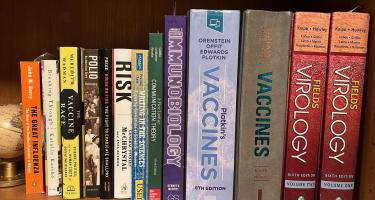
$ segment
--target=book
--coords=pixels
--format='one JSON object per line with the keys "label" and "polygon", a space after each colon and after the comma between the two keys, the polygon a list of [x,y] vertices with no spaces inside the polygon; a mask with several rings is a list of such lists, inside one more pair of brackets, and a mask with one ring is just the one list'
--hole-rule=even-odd
{"label": "book", "polygon": [[99,97],[101,102],[99,111],[100,115],[100,147],[100,156],[101,160],[100,165],[100,198],[113,198],[114,193],[113,174],[114,169],[113,164],[113,149],[114,143],[113,136],[114,138],[113,117],[113,93],[112,89],[113,85],[112,78],[112,58],[112,49],[99,49]]}
{"label": "book", "polygon": [[149,50],[148,93],[148,130],[149,151],[148,158],[148,174],[149,200],[161,200],[162,172],[163,160],[162,162],[163,146],[163,98],[163,33],[149,33]]}
{"label": "book", "polygon": [[162,197],[165,199],[171,199],[180,200],[184,199],[185,181],[185,152],[185,137],[186,133],[185,126],[186,109],[185,111],[186,93],[186,23],[186,16],[165,16],[164,21],[164,92],[164,108],[163,147],[163,170]]}
{"label": "book", "polygon": [[98,49],[82,49],[84,66],[84,113],[85,135],[84,139],[85,143],[85,175],[86,197],[95,197],[99,196],[100,188],[100,126],[99,109],[100,105],[99,84],[99,60]]}
{"label": "book", "polygon": [[41,88],[40,75],[40,62],[34,61],[22,61],[20,64],[21,86],[22,102],[22,118],[24,142],[24,152],[25,176],[26,194],[37,193],[44,193],[44,185],[43,176],[44,170],[42,154],[42,140],[43,136],[41,94],[40,86]]}
{"label": "book", "polygon": [[132,73],[132,92],[132,126],[133,124],[132,133],[132,180],[132,199],[139,200],[147,200],[148,198],[147,168],[148,164],[148,119],[147,115],[148,111],[147,107],[148,87],[148,50],[132,50],[132,67],[131,65]]}
{"label": "book", "polygon": [[60,123],[60,97],[59,74],[59,66],[57,60],[42,60],[41,63],[42,92],[43,109],[42,110],[43,114],[45,134],[45,138],[46,144],[44,148],[46,150],[45,159],[45,167],[46,171],[45,176],[46,192],[48,196],[62,195],[61,153],[61,146]]}
{"label": "book", "polygon": [[357,155],[360,130],[361,113],[362,105],[365,74],[366,59],[370,17],[368,13],[345,12],[336,12],[332,14],[331,27],[330,49],[329,53],[327,86],[326,91],[326,100],[323,143],[322,151],[321,166],[320,199],[353,199],[353,190],[354,190]]}
{"label": "book", "polygon": [[59,51],[60,57],[60,116],[61,134],[62,138],[61,140],[63,189],[63,199],[75,199],[84,197],[83,184],[83,172],[83,159],[84,151],[82,138],[84,133],[83,124],[83,99],[81,82],[82,84],[81,73],[81,57],[80,48],[74,47],[60,47]]}
{"label": "book", "polygon": [[292,12],[274,12],[268,11],[246,10],[243,16],[243,23],[241,49],[241,66],[239,74],[238,115],[237,124],[238,130],[236,163],[237,167],[236,176],[236,199],[240,200],[245,199],[270,200],[282,199],[283,162],[285,142],[286,119],[285,119],[287,107],[290,46],[290,41],[292,18]]}
{"label": "book", "polygon": [[207,199],[226,200],[233,199],[234,191],[234,167],[236,127],[237,82],[239,53],[240,27],[240,11],[236,10],[200,10],[194,9],[189,11],[189,49],[188,82],[187,139],[186,144],[188,148],[186,150],[186,199]]}
{"label": "book", "polygon": [[320,144],[322,133],[323,114],[325,93],[329,31],[330,21],[330,14],[325,13],[295,12],[294,17],[293,43],[290,79],[290,84],[287,127],[287,140],[285,160],[284,185],[284,199],[315,199],[316,189],[316,183],[318,179],[318,166],[320,154]]}
{"label": "book", "polygon": [[132,137],[132,112],[131,89],[131,49],[113,49],[113,89],[113,103],[114,121],[113,119],[114,127],[114,198],[131,198],[131,192],[132,170],[131,166],[132,150]]}

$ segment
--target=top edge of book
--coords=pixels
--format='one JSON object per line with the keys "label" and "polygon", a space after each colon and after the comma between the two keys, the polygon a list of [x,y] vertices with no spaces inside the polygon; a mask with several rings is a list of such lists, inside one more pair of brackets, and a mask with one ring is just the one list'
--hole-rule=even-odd
{"label": "top edge of book", "polygon": [[212,11],[216,11],[225,12],[223,13],[227,12],[229,13],[236,12],[240,13],[240,10],[227,10],[215,9],[217,10],[213,9],[190,9],[189,12],[203,12]]}
{"label": "top edge of book", "polygon": [[294,13],[290,11],[276,11],[260,10],[248,9],[244,11],[244,14],[250,14],[254,13],[265,14],[279,14],[284,13],[290,15],[291,15]]}

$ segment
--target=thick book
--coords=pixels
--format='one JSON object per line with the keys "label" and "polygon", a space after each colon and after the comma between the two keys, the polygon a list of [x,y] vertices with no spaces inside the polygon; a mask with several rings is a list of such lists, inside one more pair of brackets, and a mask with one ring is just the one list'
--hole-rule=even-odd
{"label": "thick book", "polygon": [[149,151],[148,158],[148,174],[149,200],[161,200],[162,172],[163,137],[163,67],[163,33],[149,33],[149,49],[148,94],[148,127],[149,125],[148,138]]}
{"label": "thick book", "polygon": [[114,117],[113,121],[114,133],[114,198],[131,198],[131,192],[132,170],[131,166],[132,150],[131,143],[132,145],[132,112],[131,89],[131,49],[113,49],[113,66],[112,71],[113,80],[113,107]]}
{"label": "thick book", "polygon": [[237,151],[236,162],[237,166],[236,179],[236,200],[248,199],[261,200],[273,200],[282,198],[283,163],[284,149],[285,144],[286,116],[288,85],[290,41],[292,18],[292,12],[272,12],[268,11],[246,10],[243,16],[243,23],[241,61],[241,68],[239,74],[238,116],[237,123],[238,128],[237,143]]}
{"label": "thick book", "polygon": [[99,60],[98,49],[82,49],[83,56],[84,72],[84,114],[85,134],[84,138],[85,144],[85,175],[86,197],[95,197],[99,196],[100,188],[100,127],[99,108],[100,104],[99,87]]}
{"label": "thick book", "polygon": [[44,170],[42,154],[42,140],[43,136],[42,117],[41,87],[40,70],[40,62],[26,61],[22,61],[20,64],[21,86],[22,102],[22,118],[24,142],[24,152],[25,176],[26,194],[37,193],[44,193]]}
{"label": "thick book", "polygon": [[291,64],[289,98],[287,128],[287,136],[285,162],[284,183],[284,199],[295,199],[302,198],[308,200],[314,200],[316,193],[316,183],[318,180],[318,166],[320,154],[320,145],[322,130],[325,90],[326,80],[328,44],[330,20],[330,14],[324,13],[298,12],[294,14],[292,58]]}
{"label": "thick book", "polygon": [[132,87],[132,126],[133,124],[132,133],[132,199],[139,200],[148,200],[148,195],[147,171],[148,165],[148,119],[147,115],[148,111],[147,103],[148,91],[148,50],[132,50],[132,77],[131,81]]}
{"label": "thick book", "polygon": [[185,126],[185,119],[186,115],[185,111],[186,93],[186,37],[186,16],[165,16],[164,21],[164,92],[164,108],[163,147],[163,170],[162,197],[165,199],[171,199],[180,200],[184,199],[185,181],[185,137],[186,133]]}
{"label": "thick book", "polygon": [[60,55],[60,117],[62,154],[63,194],[63,199],[75,199],[84,197],[83,180],[84,173],[83,169],[84,161],[83,154],[84,156],[83,139],[84,130],[83,127],[83,107],[81,79],[81,57],[80,48],[74,47],[60,47],[59,51]]}
{"label": "thick book", "polygon": [[45,147],[46,152],[45,157],[45,176],[46,192],[48,196],[62,195],[62,185],[61,162],[61,146],[60,123],[60,102],[59,69],[58,60],[42,60],[41,63],[42,90],[43,112],[44,125],[45,133]]}
{"label": "thick book", "polygon": [[323,146],[322,150],[321,167],[320,199],[343,199],[348,200],[353,199],[353,194],[355,178],[358,144],[360,136],[360,125],[365,73],[367,48],[370,16],[366,13],[346,12],[337,12],[332,14],[331,31],[327,84]]}
{"label": "thick book", "polygon": [[189,11],[189,47],[188,82],[187,124],[186,159],[186,199],[198,199],[207,200],[211,199],[222,200],[228,200],[233,199],[234,191],[234,167],[236,127],[237,81],[239,58],[240,22],[240,11],[236,10],[196,10],[194,9]]}
{"label": "thick book", "polygon": [[100,198],[113,198],[114,193],[113,174],[113,146],[114,142],[113,137],[114,137],[113,118],[113,97],[112,84],[113,86],[112,77],[112,66],[113,68],[112,59],[112,49],[99,49],[99,94],[100,102],[99,117],[101,126],[100,127]]}

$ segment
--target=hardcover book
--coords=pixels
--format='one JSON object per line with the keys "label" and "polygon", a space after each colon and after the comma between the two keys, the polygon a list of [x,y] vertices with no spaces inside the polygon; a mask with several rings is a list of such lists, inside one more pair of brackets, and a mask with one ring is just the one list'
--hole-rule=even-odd
{"label": "hardcover book", "polygon": [[318,166],[320,154],[320,143],[321,139],[326,79],[327,63],[328,44],[330,20],[330,14],[322,13],[298,12],[294,14],[293,46],[291,68],[288,114],[287,129],[287,141],[285,161],[284,186],[284,199],[297,199],[314,200],[316,192],[316,184],[318,176]]}
{"label": "hardcover book", "polygon": [[95,197],[99,196],[100,188],[100,129],[99,108],[100,104],[99,91],[99,60],[98,49],[85,49],[81,50],[83,54],[84,74],[84,107],[85,139],[85,175],[86,195],[89,197]]}
{"label": "hardcover book", "polygon": [[27,62],[23,61],[20,64],[21,82],[22,104],[22,118],[24,141],[24,152],[25,174],[26,194],[37,193],[44,193],[43,171],[44,172],[42,153],[42,139],[43,135],[42,120],[41,94],[40,85],[41,87],[40,78],[40,63],[31,61]]}
{"label": "hardcover book", "polygon": [[148,198],[147,168],[148,164],[148,119],[147,115],[148,111],[147,109],[148,85],[148,50],[132,50],[132,94],[133,103],[132,106],[132,114],[133,118],[132,125],[133,125],[132,148],[133,152],[132,159],[132,199],[139,200],[147,200]]}
{"label": "hardcover book", "polygon": [[163,130],[163,64],[163,34],[159,33],[149,33],[149,52],[148,95],[148,129],[148,143],[149,147],[148,172],[149,200],[161,200],[162,171],[162,164],[163,142],[162,138]]}
{"label": "hardcover book", "polygon": [[344,12],[337,12],[332,14],[331,37],[329,60],[325,114],[322,162],[321,167],[320,199],[343,199],[348,200],[353,199],[353,195],[356,167],[358,145],[360,130],[361,113],[363,94],[364,81],[370,16],[366,13]]}
{"label": "hardcover book", "polygon": [[192,9],[189,14],[190,25],[189,32],[188,100],[187,122],[186,177],[186,199],[219,200],[228,200],[233,199],[234,191],[234,167],[236,129],[237,85],[239,50],[240,28],[240,11],[234,10],[198,10]]}
{"label": "hardcover book", "polygon": [[113,166],[113,147],[114,143],[113,136],[114,138],[113,117],[113,95],[112,68],[112,49],[99,49],[99,94],[101,103],[100,104],[100,137],[100,156],[101,160],[100,165],[100,198],[113,198],[114,193],[113,174],[114,167]]}
{"label": "hardcover book", "polygon": [[76,47],[60,47],[60,118],[62,142],[62,163],[63,185],[63,199],[75,199],[84,197],[83,184],[83,159],[84,161],[83,155],[84,151],[82,138],[84,133],[83,126],[83,109],[81,81],[81,58],[80,49]]}
{"label": "hardcover book", "polygon": [[163,182],[162,187],[163,193],[162,195],[164,199],[184,200],[185,178],[185,166],[185,155],[184,151],[185,147],[185,109],[186,93],[185,89],[186,81],[186,62],[185,58],[186,50],[186,16],[165,16],[164,21],[164,74],[164,107],[163,148]]}
{"label": "hardcover book", "polygon": [[43,113],[46,145],[44,147],[46,151],[45,158],[45,176],[46,192],[48,196],[61,195],[62,193],[62,185],[61,162],[61,148],[60,121],[60,97],[58,60],[42,60],[41,63],[42,90],[43,108]]}
{"label": "hardcover book", "polygon": [[132,112],[131,89],[131,49],[113,49],[113,97],[114,127],[114,198],[131,198],[131,192],[132,170],[131,166],[132,150],[132,137]]}
{"label": "hardcover book", "polygon": [[288,84],[290,41],[292,18],[292,12],[277,12],[250,10],[246,10],[243,15],[242,50],[240,75],[239,79],[238,112],[237,124],[238,130],[236,163],[237,161],[236,183],[236,199],[273,200],[282,198],[283,162],[285,139]]}

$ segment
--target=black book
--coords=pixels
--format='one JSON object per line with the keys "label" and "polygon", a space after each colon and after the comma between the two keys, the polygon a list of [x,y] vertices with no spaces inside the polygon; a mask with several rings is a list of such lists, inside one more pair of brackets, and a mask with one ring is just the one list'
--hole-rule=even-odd
{"label": "black book", "polygon": [[113,132],[113,113],[112,102],[113,98],[112,87],[112,49],[100,49],[99,52],[99,93],[101,101],[100,106],[100,124],[101,122],[100,131],[100,160],[100,198],[113,198],[113,192],[114,188],[113,183]]}

